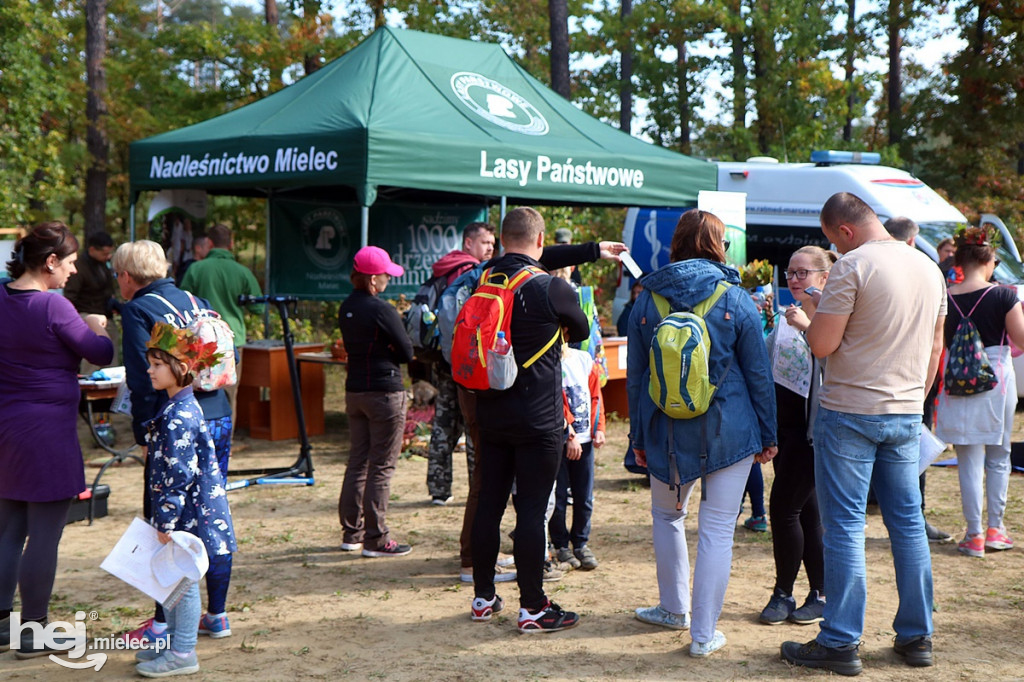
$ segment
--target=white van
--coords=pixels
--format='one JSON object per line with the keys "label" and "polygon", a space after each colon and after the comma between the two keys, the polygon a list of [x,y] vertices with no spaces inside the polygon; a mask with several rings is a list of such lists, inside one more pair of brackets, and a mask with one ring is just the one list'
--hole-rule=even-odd
{"label": "white van", "polygon": [[[872,153],[823,151],[812,153],[812,163],[780,163],[776,160],[762,157],[743,162],[719,163],[718,190],[746,193],[746,260],[765,259],[775,266],[784,268],[791,254],[802,245],[815,244],[827,249],[829,245],[820,228],[819,215],[825,201],[835,193],[843,191],[853,193],[868,203],[883,222],[892,217],[904,216],[912,219],[922,228],[915,245],[937,262],[936,245],[968,221],[964,215],[923,182],[902,170],[878,165],[879,155]],[[668,262],[668,245],[678,217],[687,208],[635,209],[628,210],[623,238],[643,270],[647,273]],[[996,216],[984,215],[981,222],[993,222],[1004,235],[997,257],[1001,260],[994,277],[1002,283],[1017,285],[1020,293],[1024,288],[1024,267],[1010,232]],[[630,278],[624,277],[613,306],[615,320],[629,297]],[[777,304],[784,305],[792,301],[783,281],[776,281]],[[1024,355],[1014,361],[1017,369],[1019,393],[1024,396]]]}

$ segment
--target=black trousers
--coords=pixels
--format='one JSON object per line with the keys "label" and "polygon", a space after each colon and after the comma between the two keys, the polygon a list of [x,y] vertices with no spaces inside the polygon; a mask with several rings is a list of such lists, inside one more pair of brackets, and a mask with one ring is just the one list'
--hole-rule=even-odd
{"label": "black trousers", "polygon": [[823,530],[820,519],[815,485],[814,452],[807,440],[803,429],[779,429],[779,452],[773,461],[775,476],[770,495],[770,516],[776,572],[776,588],[787,594],[791,594],[802,562],[805,568],[811,588],[824,594],[824,563],[822,539]]}
{"label": "black trousers", "polygon": [[542,586],[546,546],[544,519],[549,497],[553,487],[562,451],[562,429],[545,434],[517,436],[488,434],[485,429],[481,431],[477,467],[481,467],[481,485],[479,502],[472,532],[472,552],[475,596],[490,599],[495,595],[494,570],[500,545],[500,525],[514,481],[516,486],[515,507],[517,516],[515,529],[514,552],[521,607],[533,610],[543,607],[548,601]]}

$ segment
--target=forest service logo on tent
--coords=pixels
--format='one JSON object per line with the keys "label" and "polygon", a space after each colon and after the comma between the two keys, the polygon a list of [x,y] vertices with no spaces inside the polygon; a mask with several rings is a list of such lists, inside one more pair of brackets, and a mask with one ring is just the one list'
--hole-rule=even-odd
{"label": "forest service logo on tent", "polygon": [[332,209],[321,208],[309,212],[303,217],[301,227],[303,234],[303,248],[311,260],[320,267],[326,270],[336,269],[348,260],[350,250],[349,237],[346,223],[341,213]]}
{"label": "forest service logo on tent", "polygon": [[489,78],[473,72],[459,72],[452,75],[450,83],[455,95],[476,114],[497,125],[512,131],[529,135],[545,135],[549,130],[548,123],[541,113],[522,96],[505,86]]}

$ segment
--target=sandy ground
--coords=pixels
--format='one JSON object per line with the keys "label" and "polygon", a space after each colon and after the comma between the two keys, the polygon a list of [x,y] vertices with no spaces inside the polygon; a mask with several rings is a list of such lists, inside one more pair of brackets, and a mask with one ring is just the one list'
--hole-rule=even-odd
{"label": "sandy ground", "polygon": [[[397,539],[414,545],[414,552],[403,558],[368,559],[339,551],[340,535],[335,507],[348,448],[343,414],[328,412],[328,435],[314,439],[315,487],[257,487],[230,493],[239,544],[229,602],[233,637],[216,640],[201,638],[198,649],[202,672],[193,679],[510,680],[701,680],[818,678],[826,673],[792,668],[778,658],[781,641],[813,639],[818,626],[763,626],[756,619],[769,597],[774,577],[771,536],[736,528],[732,576],[719,625],[729,644],[706,661],[687,657],[690,635],[661,629],[634,620],[633,608],[657,603],[647,487],[620,466],[628,425],[612,421],[607,446],[598,455],[592,546],[601,563],[595,572],[571,572],[560,582],[547,584],[551,598],[583,616],[577,629],[548,635],[522,637],[516,630],[517,587],[498,585],[509,607],[488,625],[470,622],[471,585],[458,583],[458,537],[467,487],[465,460],[456,455],[455,500],[446,507],[430,506],[425,484],[426,462],[418,457],[402,459],[393,481],[389,522]],[[888,538],[880,515],[870,515],[866,544],[870,590],[861,652],[866,680],[1002,680],[1024,678],[1021,634],[1024,629],[1024,548],[974,560],[958,555],[955,544],[933,545],[936,667],[909,669],[891,651],[896,595]],[[140,508],[143,475],[138,464],[111,470],[104,480],[111,486],[110,514],[90,526],[83,522],[68,526],[63,539],[50,619],[71,620],[76,609],[96,613],[87,626],[90,638],[122,631],[152,614],[146,597],[99,569],[100,562]],[[46,658],[19,661],[9,652],[0,654],[0,678],[14,680],[129,679],[135,677],[132,653],[114,651],[101,671],[64,669]],[[956,470],[932,468],[928,481],[929,518],[935,525],[962,534]],[[234,467],[291,462],[298,451],[297,444],[241,440],[247,447],[232,458]],[[1012,477],[1007,520],[1010,535],[1024,541],[1024,477]],[[341,397],[329,394],[329,409],[339,410]],[[694,494],[689,526],[694,527],[698,494]],[[796,586],[800,600],[807,586],[802,575]],[[103,454],[86,443],[86,458]],[[504,525],[511,529],[513,513],[510,509]],[[773,472],[766,466],[766,488]]]}

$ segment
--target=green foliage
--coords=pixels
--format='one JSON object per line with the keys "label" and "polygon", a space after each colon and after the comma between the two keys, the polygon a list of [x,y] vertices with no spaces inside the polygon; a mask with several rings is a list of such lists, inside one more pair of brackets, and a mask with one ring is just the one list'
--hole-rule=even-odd
{"label": "green foliage", "polygon": [[[982,211],[999,212],[1011,226],[1024,226],[1024,110],[1019,101],[1024,75],[1024,1],[963,0],[952,6],[963,46],[937,72],[915,61],[916,42],[948,7],[923,0],[895,0],[866,9],[847,33],[848,2],[829,0],[815,4],[794,0],[635,0],[631,17],[621,18],[619,0],[569,1],[573,102],[587,111],[618,126],[621,49],[633,54],[634,129],[660,145],[724,161],[763,154],[804,161],[815,147],[880,151],[886,165],[906,167],[957,201],[972,219]],[[280,23],[266,26],[260,3],[220,0],[158,3],[154,0],[108,0],[107,133],[110,143],[108,230],[121,239],[128,235],[128,148],[131,141],[208,119],[265,96],[304,76],[310,64],[339,56],[365,38],[382,16],[393,25],[465,38],[500,42],[532,75],[549,82],[548,3],[541,0],[364,0],[346,3],[339,19],[330,13],[341,4],[330,0],[279,1]],[[70,0],[5,0],[0,3],[0,226],[26,225],[44,218],[62,218],[80,231],[84,176],[90,162],[85,146],[84,5]],[[235,227],[239,258],[263,278],[266,206],[260,199],[211,197],[209,222],[223,221]],[[571,225],[579,238],[619,238],[622,216],[620,209],[544,209],[550,226]],[[904,42],[899,145],[890,145],[886,69],[862,65],[885,63],[889,25],[897,27]],[[607,293],[618,275],[615,266],[601,263],[582,267],[585,277]],[[331,333],[317,312],[309,312],[311,335]],[[843,142],[842,131],[852,104],[853,138]],[[856,59],[851,81],[841,73],[849,52]],[[136,209],[143,215],[147,196]]]}
{"label": "green foliage", "polygon": [[[554,231],[560,228],[570,229],[573,233],[573,243],[593,241],[621,241],[625,214],[623,209],[600,207],[537,207],[545,218],[547,234],[546,243],[554,243]],[[583,283],[593,286],[602,325],[613,325],[614,321],[611,317],[611,305],[620,275],[620,265],[616,262],[601,259],[593,263],[586,263],[579,266]]]}
{"label": "green foliage", "polygon": [[79,9],[78,4],[62,0],[6,0],[0,4],[0,226],[30,225],[45,217],[74,191],[72,174],[63,162],[70,154],[66,124],[76,113],[84,116],[84,98],[77,113],[74,92],[84,79],[75,44],[67,42],[70,27]]}

